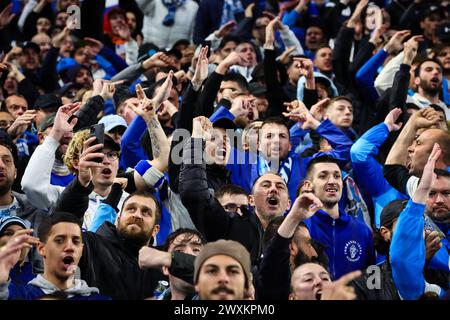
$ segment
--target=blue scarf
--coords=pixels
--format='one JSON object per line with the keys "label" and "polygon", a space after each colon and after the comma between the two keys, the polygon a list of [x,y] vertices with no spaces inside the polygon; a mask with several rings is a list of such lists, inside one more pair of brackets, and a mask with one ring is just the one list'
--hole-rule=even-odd
{"label": "blue scarf", "polygon": [[268,163],[266,159],[262,156],[261,155],[258,159],[258,175],[259,177],[265,174],[265,173],[277,171],[277,172],[283,179],[286,183],[288,186],[291,175],[292,165],[292,158],[288,156],[285,160],[282,161],[279,167],[280,168],[272,167],[272,165],[276,166],[278,164],[274,164]]}
{"label": "blue scarf", "polygon": [[186,2],[186,0],[162,0],[163,5],[168,9],[168,13],[164,18],[162,24],[169,27],[174,25],[175,19],[175,14],[176,10]]}

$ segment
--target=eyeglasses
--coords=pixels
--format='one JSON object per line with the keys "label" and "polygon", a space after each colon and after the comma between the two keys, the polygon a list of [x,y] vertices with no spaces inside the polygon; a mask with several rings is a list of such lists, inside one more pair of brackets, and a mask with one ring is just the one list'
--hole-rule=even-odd
{"label": "eyeglasses", "polygon": [[109,160],[113,161],[118,159],[119,157],[119,152],[115,151],[111,151],[109,152],[105,152],[104,154]]}
{"label": "eyeglasses", "polygon": [[236,213],[238,212],[238,208],[241,212],[245,212],[248,211],[248,205],[243,205],[239,206],[233,203],[228,203],[230,204],[225,204],[223,207],[227,212]]}

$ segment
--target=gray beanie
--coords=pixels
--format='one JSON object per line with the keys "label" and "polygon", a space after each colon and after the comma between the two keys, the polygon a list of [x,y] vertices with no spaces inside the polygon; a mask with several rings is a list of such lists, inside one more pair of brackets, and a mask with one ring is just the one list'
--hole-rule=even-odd
{"label": "gray beanie", "polygon": [[194,265],[194,283],[198,282],[199,273],[202,266],[205,261],[209,258],[213,256],[220,255],[224,255],[229,256],[233,258],[240,263],[244,271],[246,279],[246,289],[249,285],[249,279],[251,279],[250,272],[251,274],[251,267],[250,254],[244,246],[238,242],[231,240],[218,240],[218,241],[207,243],[202,249],[198,256],[196,257]]}

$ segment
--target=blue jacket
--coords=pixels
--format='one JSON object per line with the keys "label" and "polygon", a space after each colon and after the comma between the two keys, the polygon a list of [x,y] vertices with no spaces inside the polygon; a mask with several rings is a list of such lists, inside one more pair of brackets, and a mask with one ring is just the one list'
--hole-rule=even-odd
{"label": "blue jacket", "polygon": [[55,185],[65,187],[70,184],[75,177],[76,176],[72,173],[69,173],[69,174],[65,176],[61,176],[56,174],[52,172],[51,175],[51,179],[50,183],[51,185]]}
{"label": "blue jacket", "polygon": [[327,254],[329,259],[329,267],[332,278],[336,280],[347,273],[356,270],[362,270],[375,263],[372,233],[368,226],[362,222],[344,212],[340,212],[339,219],[333,219],[324,210],[319,210],[310,218],[304,221],[311,235],[311,238],[325,245]]}
{"label": "blue jacket", "polygon": [[[330,120],[324,120],[316,130],[321,136],[328,140],[333,149],[332,151],[326,153],[343,163],[349,162],[349,153],[352,142],[344,133],[332,124]],[[264,157],[258,156],[256,162],[248,163],[229,163],[226,168],[231,171],[231,179],[233,183],[240,186],[250,193],[253,185],[257,178],[267,172],[263,169]],[[291,201],[295,201],[296,197],[296,191],[299,185],[306,175],[306,169],[307,165],[311,159],[325,153],[318,153],[312,157],[302,158],[297,154],[290,152],[287,158],[281,163],[280,168],[287,162],[291,162],[290,176],[287,182]]]}
{"label": "blue jacket", "polygon": [[[424,219],[425,205],[416,203],[410,200],[398,219],[395,231],[393,235],[390,247],[390,260],[394,282],[401,297],[408,300],[417,300],[424,292],[429,290],[423,275],[423,270],[425,265],[426,255],[424,236]],[[443,295],[445,292],[441,289],[439,294]]]}
{"label": "blue jacket", "polygon": [[[8,287],[9,293],[8,300],[36,300],[46,295],[42,289],[36,286],[31,284],[21,285],[15,285],[12,281]],[[76,295],[68,299],[70,300],[111,300],[109,297],[96,293],[86,296],[80,295]]]}
{"label": "blue jacket", "polygon": [[354,174],[359,186],[372,198],[374,206],[374,219],[378,229],[380,226],[380,217],[383,207],[393,200],[400,199],[407,199],[408,197],[398,191],[389,184],[384,177],[382,166],[374,159],[378,152],[378,148],[382,145],[389,135],[389,131],[387,127],[384,123],[380,123],[363,134],[355,143],[351,148],[350,155]]}
{"label": "blue jacket", "polygon": [[383,64],[386,59],[389,55],[385,49],[381,49],[374,55],[360,68],[356,74],[356,78],[357,82],[364,91],[370,94],[370,95],[374,100],[378,100],[379,96],[374,86],[374,81],[377,74],[378,70]]}
{"label": "blue jacket", "polygon": [[142,135],[146,132],[147,126],[143,118],[137,115],[130,124],[125,131],[122,137],[121,144],[121,151],[120,168],[134,168],[140,160],[147,160],[148,157],[140,143]]}

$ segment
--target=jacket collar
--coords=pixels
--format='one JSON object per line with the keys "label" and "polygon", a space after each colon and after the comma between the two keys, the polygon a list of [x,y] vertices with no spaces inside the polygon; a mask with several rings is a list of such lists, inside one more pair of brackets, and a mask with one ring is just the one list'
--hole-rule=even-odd
{"label": "jacket collar", "polygon": [[332,224],[334,220],[336,224],[339,224],[344,225],[349,223],[350,221],[350,216],[346,213],[342,211],[339,211],[339,217],[336,219],[333,219],[326,211],[322,210],[318,210],[313,217],[314,218],[315,217],[323,222],[328,224]]}

